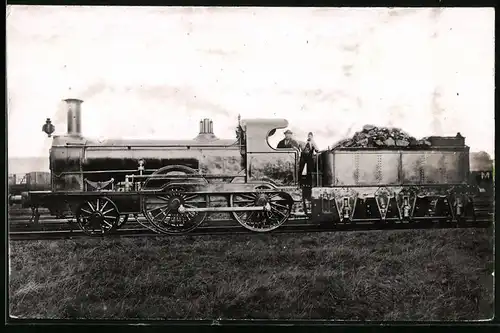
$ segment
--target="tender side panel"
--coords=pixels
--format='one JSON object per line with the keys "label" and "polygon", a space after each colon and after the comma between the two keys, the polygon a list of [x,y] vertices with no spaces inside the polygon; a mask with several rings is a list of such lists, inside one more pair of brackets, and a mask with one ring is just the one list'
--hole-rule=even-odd
{"label": "tender side panel", "polygon": [[452,151],[435,151],[421,152],[403,152],[402,159],[402,166],[403,184],[435,184],[458,183],[465,181],[463,161],[463,156],[464,152]]}
{"label": "tender side panel", "polygon": [[400,152],[396,151],[375,151],[365,152],[344,151],[335,153],[334,165],[335,171],[326,171],[335,174],[335,186],[341,186],[368,185],[395,185],[399,183]]}
{"label": "tender side panel", "polygon": [[399,180],[399,176],[400,154],[397,152],[387,151],[385,152],[369,152],[357,155],[358,162],[356,164],[357,180],[355,185],[391,185],[398,184]]}
{"label": "tender side panel", "polygon": [[421,184],[423,179],[423,168],[422,166],[424,162],[424,154],[421,152],[407,152],[402,155],[402,180],[403,184]]}
{"label": "tender side panel", "polygon": [[343,186],[356,185],[358,177],[357,162],[359,159],[359,154],[352,152],[336,152],[334,158],[334,185],[339,186]]}
{"label": "tender side panel", "polygon": [[276,152],[274,153],[248,153],[248,177],[250,181],[265,180],[271,180],[280,185],[287,186],[295,185],[297,182],[297,152]]}
{"label": "tender side panel", "polygon": [[437,152],[430,154],[427,158],[424,173],[430,184],[431,183],[458,183],[463,181],[462,172],[462,164],[461,153],[457,152]]}
{"label": "tender side panel", "polygon": [[468,167],[467,163],[468,151],[466,147],[465,149],[449,149],[426,151],[393,151],[389,150],[383,151],[339,151],[323,153],[320,159],[323,177],[323,186],[362,186],[385,185],[432,184],[463,183],[468,180]]}
{"label": "tender side panel", "polygon": [[382,179],[381,183],[391,185],[396,185],[400,184],[401,180],[401,175],[400,171],[401,167],[401,156],[400,152],[389,151],[381,154],[381,158],[379,159],[379,163],[381,163],[382,167],[381,169]]}

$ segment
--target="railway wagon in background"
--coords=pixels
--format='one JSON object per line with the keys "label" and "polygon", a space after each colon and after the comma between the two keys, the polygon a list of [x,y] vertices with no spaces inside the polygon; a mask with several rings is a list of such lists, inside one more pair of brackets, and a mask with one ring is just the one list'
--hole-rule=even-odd
{"label": "railway wagon in background", "polygon": [[9,204],[11,205],[15,202],[20,202],[22,193],[26,193],[30,191],[43,191],[51,189],[51,176],[50,172],[31,172],[24,174],[9,174],[8,179],[8,188]]}
{"label": "railway wagon in background", "polygon": [[470,174],[470,183],[476,185],[478,190],[478,198],[490,199],[490,200],[494,198],[494,178],[492,170],[473,170]]}
{"label": "railway wagon in background", "polygon": [[[110,233],[125,222],[129,215],[143,215],[147,222],[147,227],[159,233],[174,234],[189,232],[199,226],[210,213],[226,212],[248,230],[264,232],[273,230],[287,222],[295,206],[312,207],[309,221],[328,225],[381,224],[412,224],[441,221],[452,224],[475,219],[472,198],[474,190],[469,183],[469,149],[463,140],[459,142],[450,138],[442,138],[447,144],[436,143],[426,150],[396,150],[342,149],[321,152],[315,156],[314,170],[309,170],[304,180],[299,169],[300,152],[296,149],[273,149],[268,142],[268,138],[289,125],[285,119],[238,119],[235,139],[221,140],[213,134],[213,123],[207,119],[200,121],[200,134],[192,140],[94,140],[83,137],[81,133],[81,100],[69,99],[67,103],[68,121],[67,134],[54,136],[50,152],[51,190],[27,192],[20,198],[24,205],[32,208],[36,220],[38,207],[45,207],[58,216],[74,216],[80,228],[89,235]],[[214,200],[224,203],[218,206],[213,205]]]}
{"label": "railway wagon in background", "polygon": [[488,198],[493,199],[494,195],[494,184],[493,161],[489,155],[485,152],[478,152],[476,153],[471,153],[470,162],[470,183],[477,185],[479,192],[479,196],[483,198]]}

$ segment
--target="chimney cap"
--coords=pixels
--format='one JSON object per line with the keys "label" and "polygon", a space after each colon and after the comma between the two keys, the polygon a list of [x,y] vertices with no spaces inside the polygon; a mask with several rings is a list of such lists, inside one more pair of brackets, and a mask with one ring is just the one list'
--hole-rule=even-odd
{"label": "chimney cap", "polygon": [[75,98],[67,98],[69,99],[65,99],[62,101],[68,102],[72,102],[83,103],[83,100],[82,100]]}

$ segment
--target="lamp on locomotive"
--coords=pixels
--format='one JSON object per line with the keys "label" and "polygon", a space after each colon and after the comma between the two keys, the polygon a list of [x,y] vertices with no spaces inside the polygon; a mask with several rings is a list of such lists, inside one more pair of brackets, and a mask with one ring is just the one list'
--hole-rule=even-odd
{"label": "lamp on locomotive", "polygon": [[42,130],[44,132],[49,136],[47,137],[51,137],[52,134],[55,130],[55,126],[51,123],[51,119],[49,118],[47,118],[46,121],[47,122],[43,125]]}

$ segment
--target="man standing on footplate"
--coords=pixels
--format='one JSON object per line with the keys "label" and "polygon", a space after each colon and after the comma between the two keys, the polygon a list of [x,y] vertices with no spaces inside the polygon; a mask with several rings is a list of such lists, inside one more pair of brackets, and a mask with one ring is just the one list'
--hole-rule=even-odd
{"label": "man standing on footplate", "polygon": [[[308,210],[307,201],[311,201],[311,195],[312,175],[314,167],[314,153],[320,152],[314,140],[312,132],[309,132],[307,140],[305,143],[301,143],[300,148],[301,153],[300,157],[299,168],[299,177],[300,185],[302,185],[302,193],[303,209],[305,214],[308,215]],[[306,173],[306,177],[304,182],[302,175],[305,166],[307,166]]]}
{"label": "man standing on footplate", "polygon": [[289,130],[287,130],[283,133],[285,134],[285,138],[278,143],[277,148],[281,149],[286,148],[295,148],[300,149],[299,145],[297,141],[293,139],[293,132]]}
{"label": "man standing on footplate", "polygon": [[307,140],[305,144],[302,144],[301,151],[300,161],[299,166],[299,177],[302,175],[304,167],[307,165],[307,177],[309,178],[312,173],[314,165],[314,153],[320,152],[314,140],[313,133],[309,131]]}

